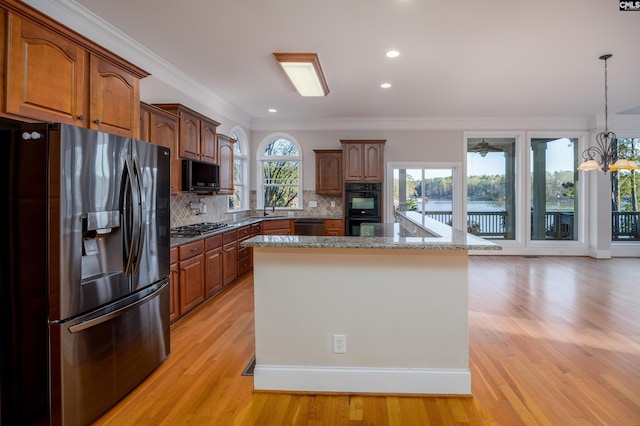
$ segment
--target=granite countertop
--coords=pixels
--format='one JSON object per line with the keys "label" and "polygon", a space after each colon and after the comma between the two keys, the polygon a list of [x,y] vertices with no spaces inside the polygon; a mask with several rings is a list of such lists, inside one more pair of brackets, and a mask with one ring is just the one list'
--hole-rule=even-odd
{"label": "granite countertop", "polygon": [[271,220],[292,219],[342,219],[342,216],[303,217],[269,213],[267,216],[245,216],[233,221],[224,221],[229,226],[202,235],[198,235],[190,237],[171,237],[170,247],[174,247],[204,239],[243,227],[244,226]]}
{"label": "granite countertop", "polygon": [[362,236],[281,236],[267,235],[255,236],[240,243],[242,247],[299,248],[355,248],[378,249],[413,249],[436,250],[499,250],[503,248],[497,244],[426,217],[423,222],[421,215],[411,212],[405,212],[399,216],[399,223],[387,224],[370,224],[363,229]]}

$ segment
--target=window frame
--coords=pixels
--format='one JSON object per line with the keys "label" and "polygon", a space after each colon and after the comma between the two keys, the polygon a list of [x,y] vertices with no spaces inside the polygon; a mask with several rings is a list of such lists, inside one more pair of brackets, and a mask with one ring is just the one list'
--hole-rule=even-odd
{"label": "window frame", "polygon": [[[266,136],[259,144],[256,151],[256,209],[264,209],[264,194],[265,186],[263,178],[263,170],[265,161],[293,161],[297,162],[298,176],[298,207],[275,207],[275,210],[286,211],[303,210],[304,206],[303,191],[303,152],[301,144],[292,136],[286,133],[278,132]],[[299,155],[291,156],[266,156],[265,151],[268,146],[277,139],[283,139],[288,141],[295,145]]]}
{"label": "window frame", "polygon": [[240,178],[241,185],[243,189],[240,199],[240,207],[235,209],[229,208],[231,199],[235,195],[229,195],[227,201],[227,213],[234,213],[250,210],[249,195],[250,190],[248,185],[249,181],[248,170],[249,159],[248,140],[244,131],[240,126],[233,126],[229,136],[236,140],[234,147],[234,162],[233,166],[234,170],[234,191],[235,193],[236,183],[235,162],[239,160],[242,164],[242,174]]}

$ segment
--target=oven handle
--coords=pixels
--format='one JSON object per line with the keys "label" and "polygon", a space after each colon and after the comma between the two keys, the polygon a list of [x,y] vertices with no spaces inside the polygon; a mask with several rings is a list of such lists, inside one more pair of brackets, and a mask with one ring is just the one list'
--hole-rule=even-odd
{"label": "oven handle", "polygon": [[112,312],[106,314],[77,324],[68,328],[71,333],[77,333],[100,324],[123,315],[127,312],[135,308],[153,298],[157,296],[161,290],[165,288],[168,284],[168,281],[156,290],[131,304],[125,306]]}

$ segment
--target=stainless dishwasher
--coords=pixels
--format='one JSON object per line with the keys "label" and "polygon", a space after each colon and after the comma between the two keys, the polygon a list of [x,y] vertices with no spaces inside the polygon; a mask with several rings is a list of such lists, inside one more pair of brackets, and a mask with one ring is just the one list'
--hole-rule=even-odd
{"label": "stainless dishwasher", "polygon": [[294,235],[307,236],[320,236],[324,235],[324,219],[308,218],[299,218],[294,220]]}

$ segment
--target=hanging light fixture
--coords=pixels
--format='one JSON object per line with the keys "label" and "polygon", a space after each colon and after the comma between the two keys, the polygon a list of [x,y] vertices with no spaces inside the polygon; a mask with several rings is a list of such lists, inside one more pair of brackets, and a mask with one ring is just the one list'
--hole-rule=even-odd
{"label": "hanging light fixture", "polygon": [[583,151],[582,155],[583,161],[577,169],[589,171],[594,170],[606,172],[610,171],[640,169],[635,161],[621,158],[611,164],[616,153],[617,149],[617,138],[614,132],[608,130],[608,97],[607,74],[607,60],[612,57],[612,54],[606,54],[599,57],[599,59],[604,60],[605,78],[605,130],[596,135],[596,142],[597,146],[590,147]]}
{"label": "hanging light fixture", "polygon": [[481,155],[481,157],[485,157],[489,152],[503,152],[505,151],[501,148],[493,146],[486,142],[484,138],[480,142],[474,146],[469,148],[468,151],[477,153]]}

